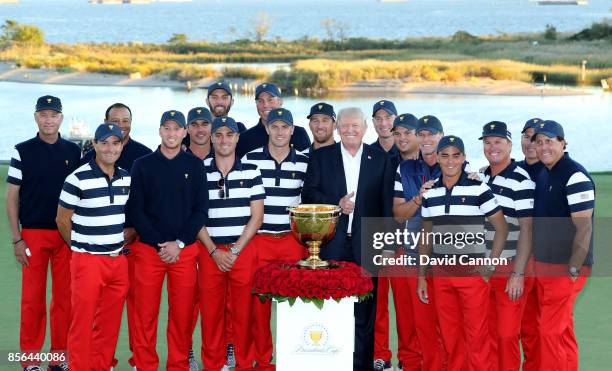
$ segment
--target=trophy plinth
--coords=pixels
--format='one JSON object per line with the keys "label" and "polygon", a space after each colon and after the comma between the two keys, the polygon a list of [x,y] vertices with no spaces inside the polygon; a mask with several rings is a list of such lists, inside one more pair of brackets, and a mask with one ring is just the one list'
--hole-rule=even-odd
{"label": "trophy plinth", "polygon": [[309,258],[298,261],[298,266],[310,269],[320,269],[329,267],[329,262],[322,260],[319,256],[321,246],[333,238],[341,209],[338,205],[316,204],[303,204],[296,206],[288,207],[290,217],[292,233],[300,243],[308,246]]}

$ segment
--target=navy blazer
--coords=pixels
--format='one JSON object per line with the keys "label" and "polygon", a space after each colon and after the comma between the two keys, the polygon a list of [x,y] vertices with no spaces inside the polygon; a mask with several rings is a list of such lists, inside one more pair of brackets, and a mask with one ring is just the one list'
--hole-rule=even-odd
{"label": "navy blazer", "polygon": [[[347,238],[348,215],[342,213],[339,219],[334,238],[328,243],[322,246],[321,255],[322,259],[329,259],[351,261],[361,265],[362,256],[361,235],[361,218],[372,217],[392,217],[392,211],[394,176],[391,160],[388,153],[363,143],[363,147],[357,193],[355,199],[356,204],[352,223],[351,240]],[[337,143],[313,151],[307,170],[302,191],[302,203],[320,203],[338,205],[341,198],[347,194],[345,173],[342,160],[341,143]],[[369,259],[370,251],[373,255],[373,248],[365,247],[369,253],[364,259]]]}

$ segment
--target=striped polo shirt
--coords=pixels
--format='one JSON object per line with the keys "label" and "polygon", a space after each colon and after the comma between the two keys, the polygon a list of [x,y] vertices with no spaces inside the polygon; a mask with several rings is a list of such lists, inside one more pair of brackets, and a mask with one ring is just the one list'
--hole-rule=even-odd
{"label": "striped polo shirt", "polygon": [[[447,238],[433,238],[433,254],[438,256],[451,255],[466,255],[470,257],[482,257],[485,251],[485,244],[472,243],[463,245],[457,240],[467,233],[484,233],[484,226],[485,218],[494,214],[500,210],[498,202],[489,187],[480,181],[468,179],[467,173],[462,171],[459,180],[450,190],[444,186],[442,175],[438,178],[431,189],[424,193],[421,208],[422,219],[433,222],[433,233]],[[454,242],[450,243],[448,235],[452,237]]]}
{"label": "striped polo shirt", "polygon": [[67,209],[74,210],[72,218],[71,249],[77,252],[85,252],[93,254],[108,254],[121,252],[124,244],[124,237],[123,233],[125,218],[125,206],[129,196],[131,179],[129,173],[115,165],[114,175],[110,180],[93,159],[90,162],[81,166],[66,178],[59,199],[59,205]]}
{"label": "striped polo shirt", "polygon": [[[535,183],[531,180],[527,171],[518,166],[518,165],[513,159],[509,166],[495,176],[491,176],[490,166],[485,171],[484,180],[492,191],[500,206],[508,224],[509,232],[504,250],[500,256],[502,258],[514,258],[516,251],[520,230],[518,218],[529,217],[533,217]],[[489,255],[493,246],[494,229],[490,223],[486,222],[485,227],[487,231],[486,239],[487,255]]]}
{"label": "striped polo shirt", "polygon": [[[249,163],[244,163],[236,159],[232,168],[224,178],[218,169],[213,156],[204,160],[204,164],[207,175],[207,186],[209,193],[209,202],[207,230],[213,242],[217,244],[224,244],[235,243],[239,238],[251,217],[250,202],[266,198],[260,172],[256,165]],[[223,183],[223,198],[220,197],[221,183]]]}
{"label": "striped polo shirt", "polygon": [[[565,153],[561,159],[550,169],[544,168],[536,180],[534,212],[533,238],[534,242],[534,259],[539,262],[558,264],[567,264],[572,254],[574,237],[576,232],[574,224],[571,218],[571,214],[576,212],[593,209],[593,219],[595,212],[595,188],[593,180],[586,169]],[[592,229],[589,248],[584,264],[589,266],[594,263],[593,248],[593,231]]]}
{"label": "striped polo shirt", "polygon": [[290,231],[290,222],[287,207],[297,205],[301,203],[301,192],[304,179],[309,160],[307,156],[291,147],[288,155],[281,163],[277,163],[275,159],[271,156],[267,145],[246,154],[242,159],[243,164],[248,163],[255,164],[260,171],[266,196],[264,203],[264,220],[259,232],[276,233]]}

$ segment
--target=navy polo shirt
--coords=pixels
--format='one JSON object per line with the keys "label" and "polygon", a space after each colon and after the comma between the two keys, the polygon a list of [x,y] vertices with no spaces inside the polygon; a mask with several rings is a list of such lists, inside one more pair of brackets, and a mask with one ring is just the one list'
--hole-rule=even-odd
{"label": "navy polo shirt", "polygon": [[[204,159],[205,161],[208,158],[213,156],[213,152],[214,150],[211,145],[210,151]],[[188,146],[185,151],[187,153],[192,155],[197,158],[198,158]]]}
{"label": "navy polo shirt", "polygon": [[380,144],[378,140],[377,140],[370,145],[381,150],[389,155],[391,159],[393,168],[397,168],[401,161],[401,157],[398,149],[394,143],[393,145],[389,151],[386,151]]}
{"label": "navy polo shirt", "polygon": [[190,154],[181,151],[172,159],[165,158],[158,147],[156,151],[135,161],[131,174],[132,178],[130,200],[128,207],[128,215],[140,237],[141,241],[159,250],[158,243],[180,240],[187,245],[194,243],[198,233],[206,223],[209,203],[206,185],[206,176],[201,160]]}
{"label": "navy polo shirt", "polygon": [[[240,135],[236,150],[236,154],[238,158],[242,158],[247,153],[268,144],[269,137],[260,118],[258,124],[242,133]],[[301,151],[307,150],[311,143],[306,130],[302,127],[296,125],[292,137],[291,135],[290,143],[296,150]]]}
{"label": "navy polo shirt", "polygon": [[64,181],[79,165],[80,149],[77,145],[60,137],[55,143],[49,144],[40,139],[37,133],[36,137],[16,145],[12,153],[6,182],[19,186],[19,220],[22,228],[37,229],[56,229],[57,205]]}
{"label": "navy polo shirt", "polygon": [[[571,219],[571,213],[595,208],[595,188],[593,180],[584,167],[572,159],[566,152],[561,159],[550,170],[545,167],[536,180],[534,214],[534,256],[536,261],[540,262],[558,264],[567,264],[571,258],[573,242],[576,230]],[[583,265],[589,266],[593,264],[593,231],[591,236],[588,254]]]}
{"label": "navy polo shirt", "polygon": [[295,206],[301,203],[301,192],[309,159],[306,155],[291,148],[288,155],[281,163],[277,163],[275,159],[270,155],[268,144],[260,148],[246,154],[241,161],[244,163],[251,163],[257,166],[261,174],[263,185],[265,189],[266,197],[264,201],[264,219],[259,231],[263,232],[274,233],[291,231],[289,215],[287,209],[288,206]]}
{"label": "navy polo shirt", "polygon": [[[152,153],[152,150],[139,142],[135,141],[130,136],[130,138],[123,148],[120,156],[116,163],[120,167],[130,172],[132,167],[135,160],[148,154]],[[81,160],[81,164],[89,163],[91,159],[95,158],[95,151],[96,150],[92,149],[86,153]]]}
{"label": "navy polo shirt", "polygon": [[545,166],[539,161],[533,164],[529,164],[524,160],[516,162],[517,166],[518,166],[523,169],[526,170],[532,180],[534,181],[536,180],[539,173],[543,170]]}

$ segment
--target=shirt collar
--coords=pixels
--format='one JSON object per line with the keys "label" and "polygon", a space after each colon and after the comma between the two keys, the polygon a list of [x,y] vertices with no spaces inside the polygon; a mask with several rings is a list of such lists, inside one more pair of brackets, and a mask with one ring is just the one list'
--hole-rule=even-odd
{"label": "shirt collar", "polygon": [[[92,170],[97,177],[101,177],[108,178],[107,174],[103,172],[95,160],[95,156],[91,159],[88,164],[89,164]],[[119,178],[123,178],[120,175],[120,169],[116,162],[115,161],[114,168],[114,172],[113,177],[111,181]]]}
{"label": "shirt collar", "polygon": [[[517,164],[514,159],[511,159],[511,163],[507,166],[499,173],[495,176],[501,176],[507,178],[514,171],[517,166]],[[488,166],[485,170],[485,175],[491,176],[491,166]]]}
{"label": "shirt collar", "polygon": [[58,138],[56,142],[51,144],[44,141],[40,138],[39,132],[37,132],[35,139],[39,142],[47,145],[51,145],[51,146],[55,145],[59,143],[61,138],[61,135],[58,131]]}
{"label": "shirt collar", "polygon": [[[283,161],[284,163],[287,159],[288,160],[293,163],[297,162],[296,161],[296,151],[293,145],[294,144],[290,144],[290,150],[288,155]],[[266,159],[276,161],[271,155],[270,153],[268,144],[263,145],[263,152],[264,156]]]}
{"label": "shirt collar", "polygon": [[[460,185],[458,186],[465,185],[468,181],[468,175],[463,166],[461,173],[461,174],[456,184],[452,187]],[[441,187],[446,187],[443,181],[443,175],[441,172],[440,175],[437,181],[434,185],[434,188]]]}
{"label": "shirt collar", "polygon": [[[221,171],[217,168],[214,153],[214,151],[211,151],[211,152],[207,158],[211,158],[211,160],[210,167],[213,172],[217,172],[221,173]],[[236,170],[238,171],[242,171],[242,163],[240,159],[236,156],[235,157],[234,164],[228,173]]]}
{"label": "shirt collar", "polygon": [[348,156],[348,158],[353,159],[361,158],[363,150],[363,141],[360,145],[359,149],[354,157],[346,150],[342,142],[340,142],[341,152],[343,156]]}

